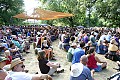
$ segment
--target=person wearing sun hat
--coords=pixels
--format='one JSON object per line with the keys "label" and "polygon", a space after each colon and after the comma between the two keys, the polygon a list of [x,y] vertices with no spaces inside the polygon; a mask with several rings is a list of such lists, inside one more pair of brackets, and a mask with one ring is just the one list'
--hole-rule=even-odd
{"label": "person wearing sun hat", "polygon": [[114,61],[119,61],[119,55],[117,55],[118,49],[119,51],[118,44],[115,40],[116,39],[111,39],[108,49],[108,55],[107,53],[105,57]]}
{"label": "person wearing sun hat", "polygon": [[6,60],[8,60],[4,57],[0,57],[0,80],[4,80],[7,75],[7,73],[3,68],[6,64]]}
{"label": "person wearing sun hat", "polygon": [[[12,60],[10,67],[10,70],[13,70],[14,67],[19,64],[23,64],[23,60],[22,62],[19,58],[15,58],[17,59]],[[22,69],[22,71],[23,71],[23,70]]]}
{"label": "person wearing sun hat", "polygon": [[118,49],[118,43],[114,40],[116,39],[111,39],[108,49],[110,51],[117,51]]}
{"label": "person wearing sun hat", "polygon": [[85,79],[90,80],[94,80],[91,75],[91,73],[89,69],[88,70],[88,66],[87,68],[86,65],[88,61],[88,59],[86,55],[83,55],[80,59],[80,63],[76,63],[71,66],[70,79],[71,80],[87,80]]}
{"label": "person wearing sun hat", "polygon": [[7,60],[5,57],[1,57],[0,55],[0,69],[4,67],[5,66],[1,66],[1,64]]}
{"label": "person wearing sun hat", "polygon": [[25,66],[23,63],[24,62],[19,59],[19,58],[15,58],[17,59],[12,60],[10,67],[11,72],[10,70],[8,74],[5,78],[5,80],[41,80],[45,79],[48,80],[52,80],[51,76],[50,76],[46,74],[32,74],[26,73],[24,72]]}
{"label": "person wearing sun hat", "polygon": [[110,51],[116,52],[118,49],[118,45],[117,47],[118,43],[114,40],[116,39],[112,39],[110,42],[108,49]]}

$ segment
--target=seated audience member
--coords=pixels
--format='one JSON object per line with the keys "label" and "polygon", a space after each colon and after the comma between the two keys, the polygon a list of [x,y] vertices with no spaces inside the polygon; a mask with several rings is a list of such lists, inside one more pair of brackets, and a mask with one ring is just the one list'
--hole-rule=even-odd
{"label": "seated audience member", "polygon": [[97,45],[96,48],[96,53],[101,54],[105,54],[104,48],[103,41],[99,40]]}
{"label": "seated audience member", "polygon": [[64,37],[63,44],[63,49],[66,51],[68,51],[69,47],[70,49],[69,41],[70,43],[70,39],[69,34],[66,34]]}
{"label": "seated audience member", "polygon": [[75,40],[74,40],[77,44],[79,42],[78,37],[78,32],[75,36]]}
{"label": "seated audience member", "polygon": [[59,42],[59,46],[58,44],[59,49],[62,49],[62,42],[61,38],[62,34],[62,31],[60,31],[58,36]]}
{"label": "seated audience member", "polygon": [[70,41],[73,43],[75,39],[75,37],[73,36],[71,36]]}
{"label": "seated audience member", "polygon": [[48,60],[53,59],[51,60],[55,60],[55,58],[53,58],[53,50],[49,41],[45,36],[42,44],[42,50],[44,50],[46,55],[46,57]]}
{"label": "seated audience member", "polygon": [[106,38],[107,42],[111,43],[110,42],[111,37],[112,39],[111,33],[112,32],[108,32],[108,33],[105,38]]}
{"label": "seated audience member", "polygon": [[[89,49],[87,54],[88,58],[88,61],[87,65],[90,70],[91,70],[92,74],[93,77],[94,72],[98,72],[102,71],[102,69],[106,68],[107,64],[107,62],[103,61],[100,60],[95,54],[95,48],[94,47],[90,47],[90,49]],[[97,65],[97,63],[101,63],[101,65]]]}
{"label": "seated audience member", "polygon": [[87,50],[88,51],[91,46],[92,48],[92,42],[90,41],[89,40],[85,47],[85,54],[87,54]]}
{"label": "seated audience member", "polygon": [[68,51],[67,56],[68,62],[72,62],[73,55],[74,51],[77,47],[77,44],[76,43],[72,43],[72,44]]}
{"label": "seated audience member", "polygon": [[37,48],[41,48],[41,44],[44,39],[44,36],[43,38],[42,33],[38,32],[38,34],[36,38],[36,44]]}
{"label": "seated audience member", "polygon": [[7,43],[5,42],[3,42],[2,45],[3,46],[8,49],[9,47]]}
{"label": "seated audience member", "polygon": [[22,44],[23,48],[23,51],[27,53],[31,53],[28,51],[30,48],[30,44],[28,40],[25,40]]}
{"label": "seated audience member", "polygon": [[4,51],[8,49],[7,48],[3,46],[0,45],[0,56],[3,56],[4,55]]}
{"label": "seated audience member", "polygon": [[86,32],[84,34],[83,41],[86,43],[88,43],[89,39]]}
{"label": "seated audience member", "polygon": [[46,74],[32,74],[26,73],[24,72],[25,66],[23,63],[23,61],[22,61],[18,58],[15,59],[11,62],[10,69],[11,70],[13,71],[9,71],[8,75],[6,76],[5,80],[44,80],[44,79],[48,80],[52,80],[51,76],[50,76]]}
{"label": "seated audience member", "polygon": [[25,40],[24,40],[22,35],[20,34],[18,34],[18,40],[22,47],[23,47],[23,51],[26,51],[24,52],[29,53],[28,50],[29,48],[30,50],[29,38],[28,36]]}
{"label": "seated audience member", "polygon": [[7,73],[3,68],[6,64],[6,60],[8,60],[4,57],[0,57],[0,80],[4,80],[7,75]]}
{"label": "seated audience member", "polygon": [[13,35],[12,43],[16,44],[14,45],[18,47],[21,52],[23,52],[23,47],[19,42],[16,36],[17,35]]}
{"label": "seated audience member", "polygon": [[19,47],[18,49],[14,44],[15,43],[11,43],[10,46],[9,51],[10,49],[10,55],[12,56],[12,60],[16,58],[20,58],[22,60],[26,60],[24,59],[23,58],[19,51]]}
{"label": "seated audience member", "polygon": [[85,54],[85,51],[83,49],[85,45],[85,43],[84,42],[80,42],[80,47],[77,47],[74,52],[73,54],[75,55],[73,55],[72,64],[77,63],[81,62],[80,61],[81,56]]}
{"label": "seated audience member", "polygon": [[92,45],[96,47],[97,43],[96,41],[94,32],[92,32],[91,31],[90,40],[92,43]]}
{"label": "seated audience member", "polygon": [[6,64],[6,65],[9,64],[11,64],[12,58],[11,54],[10,56],[10,52],[11,51],[7,50],[4,52],[6,59],[7,57]]}
{"label": "seated audience member", "polygon": [[80,59],[80,63],[76,63],[71,66],[70,79],[71,80],[87,80],[85,79],[89,80],[93,80],[93,79],[91,75],[91,73],[88,67],[86,67],[86,66],[88,59],[86,55],[83,55]]}
{"label": "seated audience member", "polygon": [[108,53],[108,47],[109,45],[107,40],[104,40],[103,42],[105,54]]}
{"label": "seated audience member", "polygon": [[60,68],[60,64],[56,63],[53,63],[49,61],[45,58],[45,52],[43,50],[40,52],[38,52],[38,58],[39,64],[39,68],[42,74],[46,74],[53,75],[53,73],[57,72],[60,73],[58,72],[63,72],[65,70]]}
{"label": "seated audience member", "polygon": [[21,34],[18,34],[18,40],[20,43],[21,45],[24,41],[24,40]]}
{"label": "seated audience member", "polygon": [[42,43],[42,49],[46,49],[50,48],[51,45],[50,44],[48,40],[47,41],[47,37],[44,37],[44,39]]}
{"label": "seated audience member", "polygon": [[119,56],[117,53],[118,51],[118,46],[116,45],[118,45],[116,41],[114,40],[116,39],[112,39],[110,42],[108,49],[108,54],[105,55],[105,57],[114,61],[120,61]]}

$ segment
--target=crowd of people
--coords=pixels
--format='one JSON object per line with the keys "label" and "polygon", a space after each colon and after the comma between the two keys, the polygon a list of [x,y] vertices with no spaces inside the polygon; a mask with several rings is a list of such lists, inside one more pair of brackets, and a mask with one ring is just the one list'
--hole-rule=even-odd
{"label": "crowd of people", "polygon": [[[17,80],[21,80],[20,76],[21,78],[25,80],[44,80],[42,79],[52,80],[51,76],[55,73],[60,73],[64,72],[64,69],[62,69],[60,64],[56,62],[56,63],[51,62],[50,60],[56,60],[54,53],[54,49],[52,46],[52,42],[55,40],[59,39],[58,47],[63,50],[67,52],[67,58],[70,63],[71,61],[70,71],[71,69],[70,76],[70,80],[86,80],[86,79],[90,80],[94,80],[94,74],[95,72],[99,72],[106,68],[107,66],[107,62],[105,61],[100,60],[98,56],[96,56],[96,53],[100,54],[105,55],[105,58],[115,61],[120,61],[120,34],[118,31],[112,30],[108,28],[107,29],[101,28],[75,28],[67,27],[47,26],[41,26],[35,25],[37,26],[13,26],[9,27],[3,26],[5,27],[0,27],[0,75],[4,75],[0,77],[0,79],[5,80],[10,80],[14,79]],[[33,42],[33,47],[35,51],[35,53],[38,57],[39,67],[41,74],[32,74],[26,73],[24,69],[25,67],[24,63],[23,63],[25,60],[22,54],[24,53],[28,54],[32,54],[29,51],[31,42],[32,44]],[[96,64],[100,62],[100,65]],[[5,69],[9,70],[11,71],[6,71]]]}
{"label": "crowd of people", "polygon": [[[95,53],[100,54],[105,56],[105,58],[115,61],[120,61],[120,35],[119,31],[111,30],[113,29],[97,28],[93,28],[89,29],[85,28],[81,29],[74,29],[67,28],[67,29],[61,32],[61,34],[59,34],[59,48],[64,50],[68,52],[67,54],[67,58],[70,63],[71,61],[71,69],[73,68],[71,71],[72,75],[70,76],[72,77],[71,80],[78,80],[82,79],[83,77],[83,76],[87,78],[83,79],[86,80],[86,79],[90,80],[94,80],[94,74],[95,72],[99,72],[106,68],[107,66],[107,62],[105,61],[100,60],[99,56],[94,55],[97,54]],[[92,76],[92,79],[85,75],[79,72],[78,73],[79,69],[74,69],[75,68],[77,68],[73,65],[80,65],[80,60],[82,56],[83,56],[86,55],[88,60],[86,64],[87,68],[89,68],[91,72],[91,74],[87,74]],[[78,74],[80,75],[74,76],[74,74]],[[78,66],[78,68],[82,68],[79,66]],[[99,66],[98,64],[99,62]],[[82,76],[82,78],[80,77]],[[84,69],[83,70],[84,72]]]}

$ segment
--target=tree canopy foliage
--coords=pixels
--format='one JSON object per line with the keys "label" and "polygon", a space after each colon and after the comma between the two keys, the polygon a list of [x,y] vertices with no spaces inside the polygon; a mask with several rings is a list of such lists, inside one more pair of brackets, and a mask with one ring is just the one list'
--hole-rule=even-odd
{"label": "tree canopy foliage", "polygon": [[68,24],[70,24],[70,26],[79,25],[87,26],[87,24],[90,24],[90,26],[104,26],[113,27],[118,26],[119,28],[120,22],[120,0],[39,0],[44,4],[40,7],[42,7],[49,10],[59,11],[62,12],[66,12],[74,14],[74,16],[72,17],[60,19],[51,21],[46,21],[49,23],[56,23],[61,22],[67,25]]}
{"label": "tree canopy foliage", "polygon": [[[39,7],[46,9],[47,10],[51,10],[61,12],[70,13],[74,15],[73,17],[69,17],[53,20],[45,21],[46,23],[51,24],[57,24],[59,23],[63,25],[67,25],[73,27],[73,26],[77,26],[81,25],[84,26],[88,26],[88,25],[92,27],[95,26],[99,26],[116,27],[120,27],[120,0],[38,0],[43,4]],[[24,5],[23,0],[0,0],[0,24],[6,24],[4,25],[11,24],[17,24],[21,23],[21,20],[13,18],[11,17],[13,16],[24,11],[23,8]]]}
{"label": "tree canopy foliage", "polygon": [[81,4],[84,4],[84,0],[41,0],[39,1],[43,2],[45,10],[46,9],[56,11],[68,13],[72,13],[74,16],[73,17],[63,18],[55,20],[53,20],[53,23],[58,23],[59,22],[63,23],[67,25],[68,23],[70,26],[79,25],[84,25],[85,22],[86,10],[85,6]]}
{"label": "tree canopy foliage", "polygon": [[0,24],[6,24],[4,25],[12,24],[12,23],[16,24],[20,23],[20,20],[12,18],[12,16],[13,16],[21,12],[23,12],[23,7],[24,5],[23,0],[0,0]]}
{"label": "tree canopy foliage", "polygon": [[96,13],[100,19],[101,18],[104,19],[104,25],[111,27],[120,27],[120,0],[97,0],[95,7],[96,9]]}

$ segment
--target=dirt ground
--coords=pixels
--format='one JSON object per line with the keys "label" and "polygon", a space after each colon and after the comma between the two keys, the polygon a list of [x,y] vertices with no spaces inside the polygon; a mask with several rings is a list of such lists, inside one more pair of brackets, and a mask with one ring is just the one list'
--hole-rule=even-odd
{"label": "dirt ground", "polygon": [[[59,40],[55,41],[54,40],[53,45],[55,56],[57,60],[53,62],[59,62],[64,69],[65,69],[64,73],[60,73],[60,74],[55,73],[52,77],[53,77],[53,80],[69,80],[70,71],[69,68],[71,64],[72,63],[67,62],[66,56],[67,52],[64,51],[59,49],[58,46],[58,41]],[[38,65],[37,57],[34,52],[33,46],[31,44],[30,52],[32,53],[26,54],[24,56],[25,60],[26,58],[25,62],[26,68],[27,69],[29,70],[29,73],[35,74],[36,72],[40,73],[40,71]],[[104,55],[101,55],[97,54],[101,60],[106,60],[108,62],[108,66],[107,69],[106,69],[101,72],[96,73],[98,72],[96,72],[94,77],[95,79],[96,80],[107,80],[108,76],[109,77],[116,72],[118,72],[112,68],[116,68],[117,66],[118,65],[114,62],[110,60],[104,58]]]}

